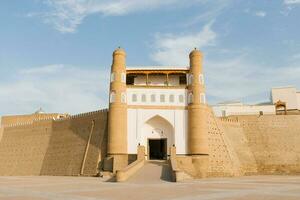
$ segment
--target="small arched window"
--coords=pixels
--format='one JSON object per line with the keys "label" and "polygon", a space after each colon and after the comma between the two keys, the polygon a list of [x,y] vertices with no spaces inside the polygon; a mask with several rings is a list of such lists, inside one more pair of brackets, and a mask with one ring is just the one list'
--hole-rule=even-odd
{"label": "small arched window", "polygon": [[126,74],[125,73],[121,73],[121,82],[126,83]]}
{"label": "small arched window", "polygon": [[184,96],[183,95],[179,95],[179,102],[182,103],[184,102]]}
{"label": "small arched window", "polygon": [[115,81],[115,73],[113,71],[111,74],[110,80],[111,82]]}
{"label": "small arched window", "polygon": [[200,96],[200,103],[205,104],[206,102],[206,97],[205,93],[201,93]]}
{"label": "small arched window", "polygon": [[127,101],[125,92],[122,92],[121,95],[121,101],[122,103],[126,103]]}
{"label": "small arched window", "polygon": [[203,74],[200,74],[199,77],[199,83],[202,85],[204,85],[204,78]]}
{"label": "small arched window", "polygon": [[155,102],[156,101],[156,97],[155,94],[152,94],[151,97],[151,102]]}
{"label": "small arched window", "polygon": [[141,99],[142,102],[146,102],[146,94],[142,94]]}
{"label": "small arched window", "polygon": [[166,95],[162,94],[160,96],[160,102],[165,102],[165,96]]}
{"label": "small arched window", "polygon": [[188,101],[189,105],[191,103],[193,103],[193,93],[189,93],[188,96]]}
{"label": "small arched window", "polygon": [[115,98],[116,95],[114,91],[113,90],[110,94],[110,103],[114,103],[115,101],[115,100],[116,96]]}
{"label": "small arched window", "polygon": [[132,102],[137,102],[137,94],[132,94]]}
{"label": "small arched window", "polygon": [[174,101],[174,95],[172,93],[169,97],[169,102],[173,103]]}

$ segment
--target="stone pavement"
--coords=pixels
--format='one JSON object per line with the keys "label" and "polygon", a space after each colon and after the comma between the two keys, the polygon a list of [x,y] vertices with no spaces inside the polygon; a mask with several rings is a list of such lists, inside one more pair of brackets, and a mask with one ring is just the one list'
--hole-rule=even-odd
{"label": "stone pavement", "polygon": [[88,200],[103,199],[112,200],[116,199],[125,200],[153,200],[157,199],[196,200],[260,200],[300,200],[300,176],[254,176],[235,178],[217,178],[205,179],[180,183],[173,183],[162,180],[158,181],[143,183],[135,183],[131,182],[123,183],[119,183],[105,182],[102,178],[84,177],[57,177],[38,176],[34,177],[0,177],[0,200]]}

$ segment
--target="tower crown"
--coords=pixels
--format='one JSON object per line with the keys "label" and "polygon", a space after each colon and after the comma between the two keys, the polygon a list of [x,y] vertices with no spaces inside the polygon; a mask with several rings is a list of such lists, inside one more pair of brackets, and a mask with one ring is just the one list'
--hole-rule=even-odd
{"label": "tower crown", "polygon": [[202,52],[196,48],[194,50],[190,52],[189,57],[190,58],[195,57],[193,56],[198,56],[202,57]]}
{"label": "tower crown", "polygon": [[117,55],[121,55],[120,54],[124,56],[126,56],[126,53],[124,49],[120,47],[119,47],[113,52],[113,56]]}
{"label": "tower crown", "polygon": [[189,84],[188,88],[189,90],[189,103],[194,105],[205,104],[206,100],[205,99],[205,92],[204,79],[202,65],[202,61],[203,57],[201,51],[200,51],[195,48],[190,54],[189,56],[190,60],[190,65]]}
{"label": "tower crown", "polygon": [[[118,48],[114,51],[112,57],[113,55],[113,60],[112,64],[111,71],[117,73],[125,73],[126,69],[126,54],[125,50],[119,47],[120,48]],[[122,76],[120,75],[115,75],[118,76]]]}

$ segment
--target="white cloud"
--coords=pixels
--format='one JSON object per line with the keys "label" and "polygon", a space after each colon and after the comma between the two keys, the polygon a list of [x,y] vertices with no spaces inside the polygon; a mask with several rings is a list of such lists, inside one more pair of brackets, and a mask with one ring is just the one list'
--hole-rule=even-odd
{"label": "white cloud", "polygon": [[212,1],[202,1],[201,10],[197,16],[193,16],[192,19],[188,20],[184,22],[184,26],[191,26],[196,24],[200,22],[214,21],[219,16],[224,12],[224,10],[232,5],[232,0],[216,0]]}
{"label": "white cloud", "polygon": [[188,58],[187,56],[192,49],[197,48],[202,49],[203,47],[210,46],[214,45],[217,35],[211,28],[214,22],[209,22],[211,23],[206,24],[200,32],[177,35],[169,34],[158,34],[155,36],[154,47],[154,52],[151,56],[153,60],[160,64],[165,65],[188,65]]}
{"label": "white cloud", "polygon": [[264,17],[268,14],[264,11],[258,11],[254,13],[256,14],[255,15],[259,17]]}
{"label": "white cloud", "polygon": [[50,65],[37,68],[30,68],[25,70],[21,70],[11,77],[9,82],[0,82],[0,99],[1,111],[0,115],[5,114],[18,114],[31,113],[41,107],[47,112],[74,113],[86,112],[88,111],[97,110],[107,106],[107,100],[108,86],[109,82],[108,77],[109,72],[90,69],[84,69],[63,65]]}
{"label": "white cloud", "polygon": [[98,13],[107,16],[116,16],[125,15],[133,12],[142,11],[147,11],[161,7],[166,6],[185,6],[200,2],[206,2],[206,0],[149,0],[85,0],[42,0],[47,5],[49,9],[47,12],[39,13],[29,13],[28,15],[29,17],[38,16],[43,18],[44,22],[53,26],[54,28],[63,33],[71,33],[75,32],[77,28],[87,16]]}
{"label": "white cloud", "polygon": [[284,0],[284,3],[287,5],[300,4],[300,0]]}
{"label": "white cloud", "polygon": [[279,12],[281,13],[281,14],[285,16],[289,16],[289,15],[291,12],[295,7],[300,5],[300,0],[283,0],[283,2],[285,6],[283,10]]}
{"label": "white cloud", "polygon": [[266,18],[267,12],[262,10],[254,11],[253,11],[248,8],[244,10],[244,14],[245,13],[255,16],[264,18],[265,16]]}
{"label": "white cloud", "polygon": [[300,88],[300,81],[299,77],[300,69],[300,62],[291,62],[284,66],[276,67],[254,62],[245,54],[230,59],[220,60],[209,60],[205,59],[204,68],[207,80],[207,93],[218,101],[223,100],[230,100],[259,101],[266,101],[268,97],[271,88],[277,86],[293,85]]}
{"label": "white cloud", "polygon": [[[225,100],[239,100],[251,102],[264,101],[268,101],[269,92],[271,88],[276,86],[295,85],[296,87],[300,87],[300,81],[299,77],[300,71],[300,60],[298,58],[298,54],[291,56],[290,62],[285,66],[270,66],[266,64],[254,62],[247,53],[241,53],[241,50],[234,52],[235,56],[224,59],[216,58],[213,52],[217,50],[220,52],[216,41],[218,34],[212,30],[213,22],[205,25],[201,31],[196,33],[189,33],[176,35],[170,34],[160,34],[156,35],[153,47],[154,51],[151,56],[154,61],[161,65],[189,65],[189,52],[195,47],[205,51],[204,52],[204,71],[206,79],[207,92],[210,97],[211,103],[214,103]],[[228,52],[223,52],[222,54],[232,55],[232,51]],[[204,50],[204,49],[210,46],[209,50]]]}
{"label": "white cloud", "polygon": [[57,73],[59,71],[64,69],[65,67],[64,65],[60,64],[56,65],[49,65],[36,68],[25,69],[20,71],[21,74],[28,75],[39,75],[50,74]]}

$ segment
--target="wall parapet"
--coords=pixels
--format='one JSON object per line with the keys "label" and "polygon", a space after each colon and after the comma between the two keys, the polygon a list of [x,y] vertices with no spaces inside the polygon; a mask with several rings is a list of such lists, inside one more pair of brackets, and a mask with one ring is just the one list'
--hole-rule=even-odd
{"label": "wall parapet", "polygon": [[71,119],[75,119],[89,116],[94,115],[99,113],[103,113],[108,112],[108,109],[100,109],[102,110],[93,111],[84,113],[80,113],[75,115],[71,115],[64,118],[59,118],[53,120],[55,121],[62,121]]}
{"label": "wall parapet", "polygon": [[8,128],[22,126],[28,126],[33,124],[33,122],[23,122],[23,123],[9,124],[1,126],[4,128]]}
{"label": "wall parapet", "polygon": [[36,123],[49,121],[62,121],[72,119],[80,118],[89,116],[94,115],[98,113],[101,113],[108,112],[108,109],[100,109],[102,110],[93,111],[85,113],[75,114],[77,115],[66,115],[65,117],[59,118],[59,115],[58,117],[54,117],[52,116],[46,117],[39,119],[33,119],[33,120],[28,122],[24,122],[9,124],[2,125],[3,128],[11,127],[28,126]]}
{"label": "wall parapet", "polygon": [[11,124],[8,124],[1,126],[5,128],[10,127],[28,126],[31,125],[43,122],[49,122],[47,121],[52,122],[50,121],[55,120],[55,117],[46,117],[48,118],[36,119],[31,120],[33,121],[23,122]]}

